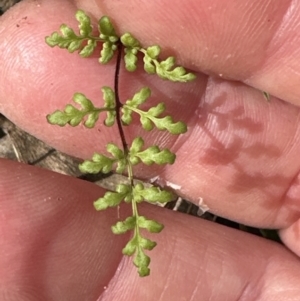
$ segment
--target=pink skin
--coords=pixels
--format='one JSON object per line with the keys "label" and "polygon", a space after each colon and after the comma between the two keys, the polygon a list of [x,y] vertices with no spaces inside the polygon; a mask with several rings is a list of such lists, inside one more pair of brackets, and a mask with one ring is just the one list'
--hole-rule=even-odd
{"label": "pink skin", "polygon": [[[163,222],[166,227],[162,234],[151,237],[158,242],[157,248],[151,252],[151,276],[142,280],[138,277],[130,259],[122,257],[121,250],[129,236],[113,236],[109,227],[118,219],[115,208],[102,213],[93,211],[92,201],[104,193],[102,189],[81,181],[6,160],[0,160],[0,195],[1,229],[0,292],[1,300],[150,300],[259,300],[296,300],[300,295],[300,222],[299,178],[300,56],[299,4],[295,1],[253,1],[193,0],[128,1],[24,1],[0,18],[0,111],[24,129],[59,149],[77,157],[88,158],[96,150],[101,152],[114,135],[118,140],[118,132],[113,128],[107,129],[101,124],[92,130],[66,127],[62,128],[47,125],[45,115],[69,102],[76,91],[84,92],[87,97],[101,104],[101,86],[113,84],[114,65],[99,66],[96,56],[85,60],[57,48],[52,49],[44,43],[44,37],[58,28],[61,23],[77,26],[73,15],[79,6],[96,19],[103,14],[110,15],[120,32],[130,31],[145,45],[159,43],[167,54],[176,54],[180,63],[194,70],[199,77],[195,82],[187,84],[173,84],[145,74],[141,71],[133,74],[121,73],[121,97],[125,100],[143,86],[148,85],[153,91],[153,101],[166,101],[169,113],[189,124],[189,134],[175,138],[156,132],[146,134],[147,143],[159,143],[177,152],[176,165],[162,168],[138,168],[136,174],[147,179],[159,175],[162,179],[180,186],[179,194],[196,203],[202,197],[211,210],[217,214],[248,225],[267,228],[278,228],[286,247],[202,220],[146,205],[142,206],[142,213]],[[129,139],[143,132],[135,126],[126,132]],[[269,102],[265,101],[259,89],[274,95]],[[129,213],[128,207],[121,207],[120,214],[125,218]]]}

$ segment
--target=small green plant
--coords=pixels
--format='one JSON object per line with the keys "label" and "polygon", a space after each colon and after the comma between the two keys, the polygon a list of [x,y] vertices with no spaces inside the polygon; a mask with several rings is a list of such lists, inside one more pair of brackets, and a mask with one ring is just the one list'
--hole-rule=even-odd
{"label": "small green plant", "polygon": [[162,79],[177,82],[188,82],[195,79],[195,75],[186,71],[182,66],[176,66],[175,57],[169,57],[163,61],[159,60],[161,48],[156,45],[144,48],[136,38],[128,32],[119,37],[109,18],[104,15],[98,22],[98,34],[95,35],[90,19],[82,10],[76,12],[76,18],[79,23],[79,34],[75,33],[73,29],[64,24],[60,26],[60,33],[55,32],[46,38],[46,43],[52,47],[57,46],[67,50],[71,53],[77,51],[84,58],[90,56],[95,50],[98,44],[102,45],[99,57],[99,62],[107,65],[116,54],[116,63],[114,81],[114,89],[106,86],[102,87],[103,98],[104,102],[103,106],[98,107],[82,93],[75,93],[73,99],[77,105],[67,104],[63,111],[57,110],[46,117],[50,124],[62,126],[68,125],[77,126],[82,123],[86,128],[93,128],[98,120],[100,114],[105,114],[104,124],[108,127],[116,124],[120,137],[120,146],[114,143],[108,143],[106,147],[107,154],[95,153],[91,159],[83,162],[79,167],[83,173],[108,173],[114,170],[118,173],[124,173],[128,175],[129,184],[119,184],[115,191],[106,192],[104,196],[94,202],[95,210],[103,210],[109,207],[116,207],[123,201],[132,205],[132,215],[112,226],[112,232],[118,235],[133,230],[133,235],[122,251],[125,255],[134,256],[133,263],[138,269],[139,276],[147,276],[150,272],[149,266],[150,262],[149,256],[145,254],[144,250],[152,250],[157,243],[142,236],[141,229],[145,229],[152,233],[158,233],[163,229],[163,225],[154,220],[139,215],[138,208],[139,203],[145,201],[152,203],[164,203],[172,200],[173,196],[171,192],[155,187],[146,187],[140,182],[134,182],[133,166],[142,163],[147,165],[158,164],[174,164],[176,156],[168,149],[162,149],[156,145],[145,148],[143,137],[136,137],[129,144],[124,133],[124,127],[130,125],[133,119],[131,115],[136,114],[140,117],[140,124],[144,130],[149,131],[155,128],[162,131],[167,131],[175,136],[187,132],[187,125],[181,121],[175,122],[171,116],[165,114],[166,107],[163,102],[147,110],[143,110],[143,105],[151,95],[151,90],[147,87],[143,87],[128,100],[121,102],[119,91],[119,75],[120,65],[123,57],[126,70],[132,72],[136,70],[138,61],[138,54],[142,55],[143,59],[144,69],[148,74],[156,74]]}

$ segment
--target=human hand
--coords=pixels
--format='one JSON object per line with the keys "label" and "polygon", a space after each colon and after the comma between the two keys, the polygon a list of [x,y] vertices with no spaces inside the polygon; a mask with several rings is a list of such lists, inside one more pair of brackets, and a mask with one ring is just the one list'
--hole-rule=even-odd
{"label": "human hand", "polygon": [[[58,49],[51,49],[44,42],[44,37],[64,23],[76,26],[74,16],[77,6],[97,18],[104,14],[111,16],[119,32],[130,31],[145,45],[157,43],[176,54],[181,64],[198,72],[197,82],[183,85],[170,83],[142,74],[123,74],[121,95],[124,99],[145,84],[149,85],[157,99],[169,100],[167,107],[176,118],[188,122],[190,132],[176,140],[168,139],[168,145],[177,155],[176,165],[161,169],[151,168],[138,172],[140,176],[150,178],[157,175],[162,179],[182,186],[178,193],[197,204],[200,196],[214,213],[251,226],[280,229],[286,248],[269,241],[198,219],[147,206],[142,209],[166,225],[164,231],[154,237],[159,246],[151,252],[151,275],[144,279],[138,277],[130,259],[122,257],[121,250],[128,236],[113,236],[109,227],[117,219],[115,209],[103,212],[95,212],[91,203],[105,191],[95,185],[6,160],[1,160],[0,175],[1,249],[0,272],[1,298],[6,300],[96,300],[102,294],[101,300],[241,300],[294,300],[299,296],[300,262],[288,249],[300,256],[298,231],[299,225],[299,112],[299,74],[297,17],[298,7],[288,10],[288,4],[274,1],[267,5],[260,1],[242,3],[215,1],[185,1],[184,7],[180,1],[172,1],[172,13],[167,8],[169,1],[147,2],[135,7],[133,2],[73,1],[30,1],[22,3],[0,18],[0,111],[21,127],[59,149],[77,157],[89,158],[96,148],[100,150],[117,131],[99,126],[94,130],[52,127],[46,123],[45,116],[50,112],[65,105],[76,91],[84,92],[90,99],[99,100],[101,86],[110,84],[114,65],[100,66],[95,58],[83,59]],[[262,93],[250,86],[269,92],[285,101],[272,97],[270,104],[264,100]],[[149,142],[165,139],[148,133],[147,138]],[[125,216],[127,208],[122,207],[120,213]],[[137,134],[137,128],[128,136]]]}

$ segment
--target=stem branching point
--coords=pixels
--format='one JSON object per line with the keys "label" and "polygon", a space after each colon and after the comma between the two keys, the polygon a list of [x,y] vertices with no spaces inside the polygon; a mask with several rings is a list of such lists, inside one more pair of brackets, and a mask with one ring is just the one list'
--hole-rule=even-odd
{"label": "stem branching point", "polygon": [[132,72],[136,70],[138,62],[138,53],[143,55],[144,70],[149,74],[156,74],[162,79],[177,82],[188,82],[195,79],[195,75],[186,71],[182,66],[176,66],[175,57],[169,57],[162,61],[158,60],[162,49],[157,45],[144,48],[136,38],[129,33],[118,36],[112,23],[107,16],[103,16],[98,23],[98,34],[94,34],[90,18],[80,9],[76,14],[79,30],[78,34],[71,28],[64,24],[60,26],[60,32],[55,32],[46,38],[46,43],[52,47],[57,46],[72,52],[78,51],[79,55],[85,58],[93,54],[98,45],[102,45],[98,61],[102,64],[107,64],[116,55],[116,63],[113,89],[106,86],[102,87],[104,107],[97,107],[83,93],[74,93],[73,100],[80,108],[68,103],[63,111],[57,110],[46,116],[50,124],[62,126],[68,125],[77,126],[81,124],[88,128],[93,128],[98,121],[100,114],[106,114],[104,126],[117,126],[121,142],[122,148],[113,143],[108,143],[106,147],[107,154],[95,153],[92,158],[81,163],[79,167],[83,173],[108,173],[114,170],[118,173],[126,173],[128,177],[128,184],[121,184],[117,185],[116,191],[109,191],[93,203],[96,210],[104,210],[108,208],[117,206],[122,202],[131,203],[132,215],[112,226],[113,233],[122,234],[132,230],[133,235],[122,251],[124,255],[133,256],[133,263],[137,268],[140,276],[147,276],[150,272],[149,266],[151,258],[144,252],[151,250],[156,246],[156,242],[142,236],[141,229],[145,229],[151,233],[158,233],[163,229],[163,225],[153,220],[140,215],[138,209],[138,203],[145,201],[152,203],[165,203],[173,200],[173,194],[156,186],[148,188],[141,183],[134,182],[134,175],[133,166],[139,164],[151,165],[156,164],[173,164],[177,156],[168,149],[161,149],[157,144],[144,149],[144,140],[140,137],[136,137],[130,144],[127,140],[124,131],[124,126],[129,126],[132,121],[132,114],[139,114],[141,127],[148,132],[155,128],[162,131],[167,131],[174,136],[187,132],[187,125],[182,121],[175,122],[171,116],[164,114],[166,108],[163,102],[156,105],[145,111],[142,106],[151,96],[150,88],[144,87],[133,95],[132,99],[122,102],[119,93],[119,81],[120,67],[123,59],[127,71]]}

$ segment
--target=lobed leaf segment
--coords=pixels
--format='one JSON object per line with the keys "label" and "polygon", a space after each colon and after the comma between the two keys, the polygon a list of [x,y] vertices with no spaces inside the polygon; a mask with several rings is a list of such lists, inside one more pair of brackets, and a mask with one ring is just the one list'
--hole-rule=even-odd
{"label": "lobed leaf segment", "polygon": [[147,48],[143,48],[135,37],[129,33],[125,33],[119,38],[110,20],[107,16],[103,16],[98,23],[98,34],[93,32],[90,18],[80,9],[76,14],[76,18],[79,23],[79,34],[76,34],[73,29],[65,24],[60,25],[60,33],[55,32],[46,38],[46,43],[52,47],[57,46],[64,49],[67,49],[70,53],[78,51],[80,56],[87,57],[93,54],[98,44],[102,44],[99,58],[99,62],[105,64],[111,61],[117,48],[118,43],[122,43],[125,53],[124,60],[126,69],[131,72],[136,71],[138,60],[138,52],[143,55],[144,68],[147,73],[152,74],[156,74],[163,79],[178,82],[188,82],[196,79],[195,75],[186,71],[184,67],[180,66],[176,66],[176,62],[175,57],[171,56],[160,62],[159,57],[161,50],[158,45],[151,46]]}
{"label": "lobed leaf segment", "polygon": [[174,121],[172,116],[166,115],[164,101],[147,110],[143,109],[143,106],[151,95],[151,91],[148,87],[144,87],[123,103],[119,98],[117,79],[119,74],[120,62],[122,52],[126,70],[132,72],[137,69],[138,59],[138,53],[143,55],[144,70],[149,74],[155,74],[163,79],[178,82],[188,82],[195,79],[195,75],[186,71],[182,66],[176,66],[175,57],[169,57],[162,61],[158,59],[162,48],[156,45],[146,48],[142,47],[139,41],[129,33],[118,36],[110,20],[106,15],[98,21],[98,33],[94,30],[90,18],[80,9],[76,14],[76,18],[79,24],[79,33],[75,33],[73,29],[64,24],[60,26],[60,32],[55,32],[46,38],[46,43],[52,47],[57,46],[71,52],[78,51],[80,56],[87,57],[93,54],[99,44],[101,48],[98,61],[103,64],[110,62],[117,52],[117,59],[115,77],[115,91],[111,88],[106,86],[102,87],[103,101],[103,106],[98,107],[82,93],[74,93],[73,100],[75,104],[67,104],[63,110],[57,110],[46,116],[50,124],[62,126],[68,125],[77,126],[81,124],[88,128],[93,128],[99,120],[100,114],[104,115],[104,124],[109,127],[117,124],[122,144],[122,149],[114,143],[108,143],[106,147],[107,154],[95,153],[92,158],[79,165],[80,170],[85,173],[108,173],[114,170],[118,173],[128,173],[129,184],[118,184],[116,191],[109,191],[93,203],[96,210],[104,210],[110,207],[120,206],[121,201],[132,205],[132,215],[112,226],[113,233],[122,234],[133,230],[133,236],[123,249],[123,255],[134,256],[133,263],[138,269],[139,276],[147,276],[150,272],[149,266],[151,258],[144,252],[151,250],[156,246],[155,242],[143,236],[140,229],[144,229],[151,233],[158,233],[163,229],[163,225],[154,220],[139,215],[138,204],[144,201],[151,203],[164,203],[173,199],[173,193],[156,187],[146,187],[141,183],[134,182],[133,166],[141,163],[147,165],[157,164],[162,165],[175,163],[176,155],[166,148],[162,149],[157,145],[146,147],[142,137],[135,137],[129,147],[122,128],[130,125],[133,119],[132,115],[136,113],[143,129],[149,132],[155,128],[161,131],[167,131],[175,136],[187,132],[187,125],[181,121]]}

